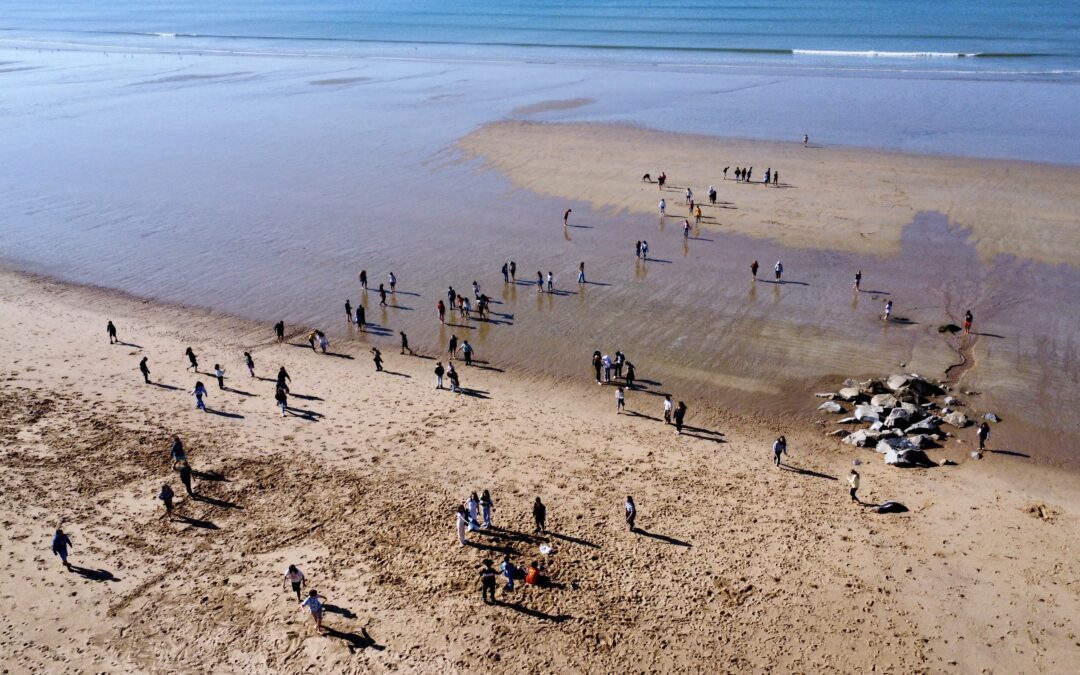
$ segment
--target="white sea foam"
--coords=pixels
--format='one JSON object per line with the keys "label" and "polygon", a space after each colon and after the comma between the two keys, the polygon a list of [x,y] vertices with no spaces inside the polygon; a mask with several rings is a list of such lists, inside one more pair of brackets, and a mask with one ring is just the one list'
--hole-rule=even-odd
{"label": "white sea foam", "polygon": [[863,51],[835,50],[817,50],[793,49],[792,53],[796,55],[825,56],[851,57],[862,58],[951,58],[974,57],[978,55],[977,53],[942,52],[912,52],[890,51],[877,51],[873,50]]}

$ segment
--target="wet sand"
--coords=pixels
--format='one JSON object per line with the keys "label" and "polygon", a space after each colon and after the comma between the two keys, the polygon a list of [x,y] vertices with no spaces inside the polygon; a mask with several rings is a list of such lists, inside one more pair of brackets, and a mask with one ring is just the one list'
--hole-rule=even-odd
{"label": "wet sand", "polygon": [[[1077,475],[1052,471],[1012,454],[989,453],[983,461],[964,461],[962,452],[945,451],[961,464],[929,470],[885,468],[871,450],[838,449],[795,419],[766,424],[721,410],[703,416],[703,403],[691,398],[688,434],[678,438],[658,420],[660,400],[639,391],[628,396],[626,415],[615,416],[612,388],[580,383],[552,386],[551,379],[461,366],[466,395],[435,391],[431,359],[386,353],[386,374],[376,375],[364,344],[333,345],[334,355],[313,354],[294,328],[288,344],[275,344],[269,326],[7,272],[0,274],[0,349],[10,356],[0,379],[0,433],[5,449],[0,495],[8,572],[0,646],[13,672],[93,671],[366,672],[625,672],[629,664],[642,671],[941,671],[1066,672],[1076,656]],[[547,560],[556,588],[517,590],[489,608],[479,600],[479,560],[509,551],[518,563],[538,558],[541,541],[555,548]],[[451,512],[471,490],[492,489],[497,530],[472,537],[479,546],[458,547]],[[178,521],[164,521],[154,497],[162,481],[183,492],[168,462],[169,438],[182,436],[194,469],[196,500],[178,496]],[[286,565],[297,564],[328,601],[328,636],[318,637],[280,582]],[[251,350],[260,379],[284,365],[292,375],[294,414],[282,419],[272,402],[273,382],[249,378],[240,359]],[[849,501],[844,478],[854,456],[863,458],[861,496],[868,504],[899,498],[911,512],[883,516]],[[227,391],[185,369],[184,347],[192,346],[203,364],[225,365]],[[59,524],[72,536],[74,571],[66,572],[48,550],[50,531]],[[538,493],[548,505],[550,535],[533,537],[528,505]],[[768,445],[782,431],[791,440],[787,470],[773,467]],[[186,392],[198,376],[210,386],[210,413],[198,412]],[[620,510],[626,493],[639,504],[638,533],[627,532]],[[155,385],[144,385],[136,364],[147,355]],[[123,343],[109,346],[103,326],[113,319]]]}

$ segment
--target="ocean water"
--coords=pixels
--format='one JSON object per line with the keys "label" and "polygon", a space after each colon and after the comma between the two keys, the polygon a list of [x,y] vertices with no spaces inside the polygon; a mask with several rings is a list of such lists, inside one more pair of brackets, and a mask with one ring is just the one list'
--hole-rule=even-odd
{"label": "ocean water", "polygon": [[1075,0],[743,0],[474,1],[454,3],[434,0],[317,0],[267,2],[263,0],[1,0],[0,5],[0,39],[164,49],[262,53],[372,55],[401,57],[679,65],[689,67],[746,67],[864,73],[882,72],[1010,79],[1073,79],[1080,75],[1080,3]]}

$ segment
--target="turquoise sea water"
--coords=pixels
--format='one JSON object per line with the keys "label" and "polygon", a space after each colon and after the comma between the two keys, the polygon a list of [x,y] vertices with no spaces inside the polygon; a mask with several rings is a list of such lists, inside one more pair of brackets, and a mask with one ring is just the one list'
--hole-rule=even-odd
{"label": "turquoise sea water", "polygon": [[474,1],[400,0],[269,2],[262,0],[196,0],[180,2],[157,0],[0,0],[0,40],[32,40],[130,46],[159,49],[395,56],[401,57],[673,64],[691,66],[742,66],[859,72],[922,73],[1004,79],[1076,79],[1080,74],[1080,3],[1075,0],[785,0],[765,0]]}

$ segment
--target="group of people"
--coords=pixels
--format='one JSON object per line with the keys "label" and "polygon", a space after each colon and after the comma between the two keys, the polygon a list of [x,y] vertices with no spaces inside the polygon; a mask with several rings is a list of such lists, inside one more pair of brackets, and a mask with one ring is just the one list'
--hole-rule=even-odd
{"label": "group of people", "polygon": [[[748,183],[752,182],[753,170],[753,166],[748,167],[736,167],[734,171],[734,175],[736,182],[743,182]],[[773,171],[771,167],[766,169],[761,184],[779,186],[779,170]],[[724,180],[727,180],[728,172],[731,167],[727,166],[723,169],[723,174]]]}

